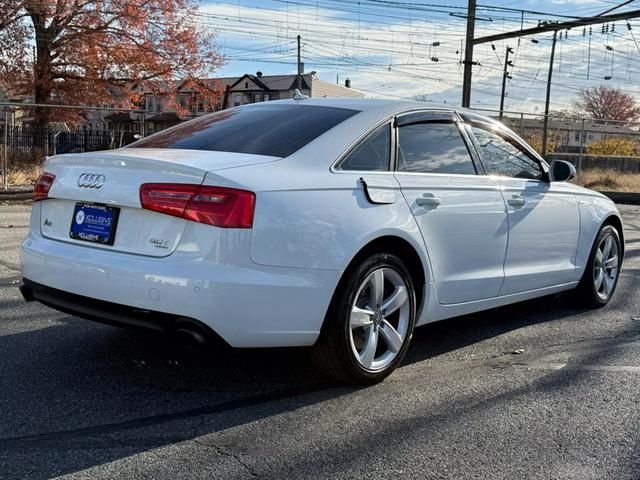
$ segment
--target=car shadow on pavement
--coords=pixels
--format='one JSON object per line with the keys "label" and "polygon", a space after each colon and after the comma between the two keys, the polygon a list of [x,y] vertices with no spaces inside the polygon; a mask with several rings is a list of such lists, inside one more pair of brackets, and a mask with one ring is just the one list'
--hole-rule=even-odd
{"label": "car shadow on pavement", "polygon": [[[357,388],[335,384],[316,372],[303,349],[235,350],[227,348],[184,350],[160,335],[116,329],[72,317],[64,317],[47,327],[0,336],[0,347],[4,366],[0,374],[3,387],[0,396],[0,411],[5,412],[0,429],[0,466],[9,477],[50,477],[78,471],[157,448],[297,409],[354,392]],[[405,364],[416,363],[516,329],[579,313],[567,297],[549,297],[429,325],[418,329]],[[27,316],[48,314],[44,307],[37,306],[21,314]]]}

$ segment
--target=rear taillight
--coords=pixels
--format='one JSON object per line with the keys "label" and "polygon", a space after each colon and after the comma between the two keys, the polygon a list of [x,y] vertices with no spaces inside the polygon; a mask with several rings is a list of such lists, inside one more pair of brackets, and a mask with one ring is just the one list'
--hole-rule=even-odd
{"label": "rear taillight", "polygon": [[43,172],[38,179],[36,184],[34,188],[32,198],[34,202],[48,198],[49,191],[55,179],[55,175],[45,172]]}
{"label": "rear taillight", "polygon": [[248,191],[230,188],[187,184],[177,184],[147,183],[140,186],[140,200],[142,208],[202,223],[225,228],[252,228],[255,202],[255,193]]}

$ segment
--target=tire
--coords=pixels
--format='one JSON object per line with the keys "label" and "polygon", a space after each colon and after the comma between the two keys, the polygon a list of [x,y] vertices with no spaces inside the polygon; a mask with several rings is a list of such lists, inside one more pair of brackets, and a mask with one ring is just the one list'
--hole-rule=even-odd
{"label": "tire", "polygon": [[590,308],[599,308],[604,306],[609,302],[613,295],[618,282],[622,259],[622,251],[619,233],[612,225],[604,225],[600,230],[594,242],[581,280],[576,290],[578,300],[583,305]]}
{"label": "tire", "polygon": [[371,384],[379,382],[393,372],[403,359],[409,346],[416,320],[416,298],[414,285],[410,273],[401,259],[392,254],[380,253],[371,256],[346,273],[338,286],[325,320],[325,325],[319,340],[311,349],[312,361],[320,371],[337,380],[357,384]]}

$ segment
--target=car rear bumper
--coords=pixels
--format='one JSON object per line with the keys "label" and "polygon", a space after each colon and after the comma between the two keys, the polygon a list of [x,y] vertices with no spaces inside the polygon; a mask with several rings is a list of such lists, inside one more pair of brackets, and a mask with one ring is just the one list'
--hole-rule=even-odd
{"label": "car rear bumper", "polygon": [[118,326],[124,326],[155,330],[164,333],[168,333],[175,329],[174,325],[181,317],[160,312],[145,310],[74,294],[46,286],[32,281],[24,277],[19,288],[26,301],[37,301],[60,311],[99,322]]}
{"label": "car rear bumper", "polygon": [[312,345],[317,339],[332,295],[341,273],[337,271],[270,267],[259,266],[250,262],[242,266],[211,262],[208,258],[175,255],[161,259],[100,250],[49,240],[32,233],[22,244],[20,254],[23,279],[22,291],[24,296],[65,312],[109,324],[134,326],[169,332],[177,319],[200,322],[233,347],[268,347]]}

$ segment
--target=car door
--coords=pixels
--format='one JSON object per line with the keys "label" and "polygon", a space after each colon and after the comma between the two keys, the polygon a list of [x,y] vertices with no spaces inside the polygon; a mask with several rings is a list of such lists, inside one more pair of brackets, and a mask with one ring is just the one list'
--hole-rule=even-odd
{"label": "car door", "polygon": [[508,229],[504,202],[497,185],[484,174],[478,175],[475,153],[469,146],[468,140],[458,116],[453,112],[415,112],[396,118],[396,139],[395,174],[405,198],[419,226],[432,268],[439,303],[452,304],[489,298],[497,296],[503,281],[503,265],[506,253]]}
{"label": "car door", "polygon": [[509,238],[505,266],[505,280],[499,295],[507,295],[567,283],[573,280],[579,235],[580,221],[577,200],[564,184],[550,182],[546,168],[533,152],[512,133],[498,125],[475,122],[469,127],[480,153],[485,170],[500,185],[507,207],[509,226]]}

